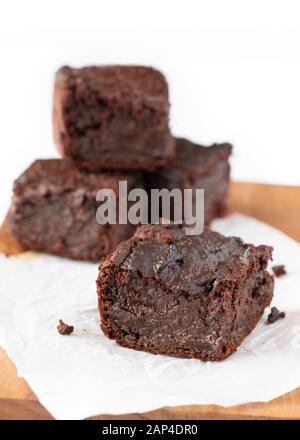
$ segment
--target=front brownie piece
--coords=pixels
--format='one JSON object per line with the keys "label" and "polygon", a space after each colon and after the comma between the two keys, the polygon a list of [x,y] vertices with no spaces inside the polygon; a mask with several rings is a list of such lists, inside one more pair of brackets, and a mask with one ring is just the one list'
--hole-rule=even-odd
{"label": "front brownie piece", "polygon": [[75,161],[78,166],[91,170],[104,169],[131,169],[150,170],[160,165],[166,164],[174,155],[174,140],[170,134],[168,122],[169,116],[168,88],[165,78],[160,72],[149,67],[137,66],[94,66],[77,69],[68,67],[61,68],[56,75],[54,95],[54,107],[53,116],[55,141],[62,155],[70,158]]}
{"label": "front brownie piece", "polygon": [[119,242],[130,237],[135,229],[130,225],[99,225],[96,220],[96,212],[99,204],[96,200],[96,192],[103,188],[113,189],[118,196],[118,180],[126,180],[129,188],[143,185],[140,174],[130,173],[103,172],[99,174],[87,173],[78,169],[66,159],[53,159],[49,160],[37,160],[15,181],[13,201],[7,218],[11,231],[25,249],[39,251],[76,259],[96,261],[102,256],[113,251]]}
{"label": "front brownie piece", "polygon": [[234,352],[244,339],[253,329],[272,299],[274,282],[266,267],[272,253],[272,247],[247,244],[237,237],[226,237],[207,229],[200,235],[187,236],[181,226],[144,225],[138,228],[134,237],[120,244],[112,255],[101,264],[97,284],[98,296],[102,330],[107,336],[123,346],[158,354],[164,354],[210,361],[222,360]]}
{"label": "front brownie piece", "polygon": [[[191,142],[185,139],[176,138],[176,156],[170,165],[161,167],[155,172],[146,174],[149,189],[159,189],[166,188],[170,190],[177,188],[182,190],[187,189],[204,189],[204,208],[205,224],[209,224],[214,218],[223,215],[226,209],[227,204],[226,199],[229,183],[230,168],[228,160],[232,150],[232,145],[227,143],[219,144],[214,144],[208,148]],[[174,221],[172,213],[170,219]]]}

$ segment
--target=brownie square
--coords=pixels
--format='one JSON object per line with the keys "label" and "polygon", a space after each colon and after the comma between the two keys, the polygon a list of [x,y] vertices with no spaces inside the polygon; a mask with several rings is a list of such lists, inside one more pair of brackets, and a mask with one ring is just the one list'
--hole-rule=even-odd
{"label": "brownie square", "polygon": [[[229,143],[217,144],[207,147],[202,146],[181,138],[176,138],[176,156],[169,165],[161,167],[155,171],[146,175],[148,190],[166,188],[170,190],[178,188],[182,190],[187,189],[204,189],[204,211],[205,223],[208,224],[216,217],[223,215],[226,210],[227,204],[226,198],[229,185],[230,167],[228,160],[233,148]],[[174,220],[172,212],[170,220]]]}
{"label": "brownie square", "polygon": [[125,347],[161,354],[212,361],[222,360],[234,352],[248,334],[253,330],[272,298],[274,283],[273,277],[266,269],[268,261],[271,257],[272,247],[247,244],[237,237],[227,237],[207,229],[200,235],[186,236],[181,225],[146,225],[138,228],[134,237],[120,244],[112,255],[101,264],[97,284],[98,296],[102,330],[105,335]]}
{"label": "brownie square", "polygon": [[54,126],[54,138],[59,150],[63,156],[71,158],[79,166],[90,170],[105,169],[132,169],[149,170],[166,163],[174,156],[174,141],[170,133],[168,122],[169,116],[168,88],[164,76],[158,71],[150,67],[136,66],[93,66],[75,69],[77,68],[63,67],[57,72],[55,81],[53,118]]}
{"label": "brownie square", "polygon": [[113,189],[118,197],[118,185],[120,180],[127,181],[128,188],[143,187],[142,177],[137,173],[130,173],[105,172],[94,174],[79,170],[67,159],[52,159],[48,160],[37,160],[15,181],[13,200],[7,219],[9,227],[24,249],[45,252],[75,259],[97,261],[104,255],[113,251],[119,242],[130,237],[135,228],[129,224],[101,225],[96,222],[96,211],[100,204],[96,199],[96,194],[98,190],[105,188]]}

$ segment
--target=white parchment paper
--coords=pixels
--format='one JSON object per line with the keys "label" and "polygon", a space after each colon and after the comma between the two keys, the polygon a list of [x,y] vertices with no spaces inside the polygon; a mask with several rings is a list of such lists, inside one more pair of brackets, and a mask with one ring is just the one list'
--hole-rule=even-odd
{"label": "white parchment paper", "polygon": [[[213,228],[227,235],[239,235],[247,242],[274,245],[274,264],[285,264],[289,275],[277,279],[273,304],[286,312],[286,318],[271,325],[265,325],[267,311],[251,335],[247,337],[237,352],[221,363],[206,363],[196,360],[187,360],[149,354],[119,347],[116,343],[105,338],[99,327],[95,282],[97,275],[97,265],[42,255],[32,258],[0,256],[0,343],[17,366],[18,374],[25,378],[43,405],[58,419],[79,419],[98,414],[115,414],[146,411],[165,406],[192,404],[210,404],[231,405],[254,401],[266,401],[300,386],[300,245],[283,234],[267,225],[239,214],[213,222]],[[62,336],[57,333],[56,326],[59,318],[76,327],[72,336]]]}

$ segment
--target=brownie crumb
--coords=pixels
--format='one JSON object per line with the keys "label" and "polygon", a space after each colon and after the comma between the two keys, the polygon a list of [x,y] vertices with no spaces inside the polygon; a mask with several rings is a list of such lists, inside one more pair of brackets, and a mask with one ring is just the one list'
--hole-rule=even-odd
{"label": "brownie crumb", "polygon": [[274,274],[276,277],[280,277],[286,274],[286,270],[284,265],[276,265],[272,267],[272,270]]}
{"label": "brownie crumb", "polygon": [[[169,101],[168,86],[165,78],[160,72],[152,68],[144,66],[92,66],[81,68],[62,67],[57,73],[55,82],[54,93],[53,118],[54,139],[59,150],[63,156],[72,160],[78,167],[97,172],[101,169],[111,170],[115,169],[151,171],[162,165],[166,165],[172,160],[175,153],[175,142],[169,127]],[[80,196],[77,202],[81,203]]]}
{"label": "brownie crumb", "polygon": [[58,332],[62,335],[70,335],[74,330],[74,326],[66,325],[68,324],[64,323],[60,318],[59,323],[59,325],[57,327]]}
{"label": "brownie crumb", "polygon": [[162,243],[171,244],[173,241],[171,235],[167,234],[165,234],[164,236],[163,234],[161,241]]}
{"label": "brownie crumb", "polygon": [[267,318],[267,324],[271,324],[282,318],[285,318],[285,312],[280,312],[276,307],[272,307],[271,310],[271,311]]}

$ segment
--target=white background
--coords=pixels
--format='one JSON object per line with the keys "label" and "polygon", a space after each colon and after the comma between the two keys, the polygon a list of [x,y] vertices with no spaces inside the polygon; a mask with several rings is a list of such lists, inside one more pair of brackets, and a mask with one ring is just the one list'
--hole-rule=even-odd
{"label": "white background", "polygon": [[109,63],[129,63],[153,65],[165,73],[170,83],[171,105],[171,124],[174,133],[205,144],[217,141],[230,141],[236,146],[232,163],[234,179],[300,185],[300,154],[300,12],[297,1],[235,0],[180,1],[170,0],[106,0],[1,1],[0,18],[0,108],[1,145],[0,164],[0,217],[4,215],[9,203],[12,181],[36,158],[57,157],[53,143],[51,121],[51,100],[54,71],[63,64],[77,65]]}

